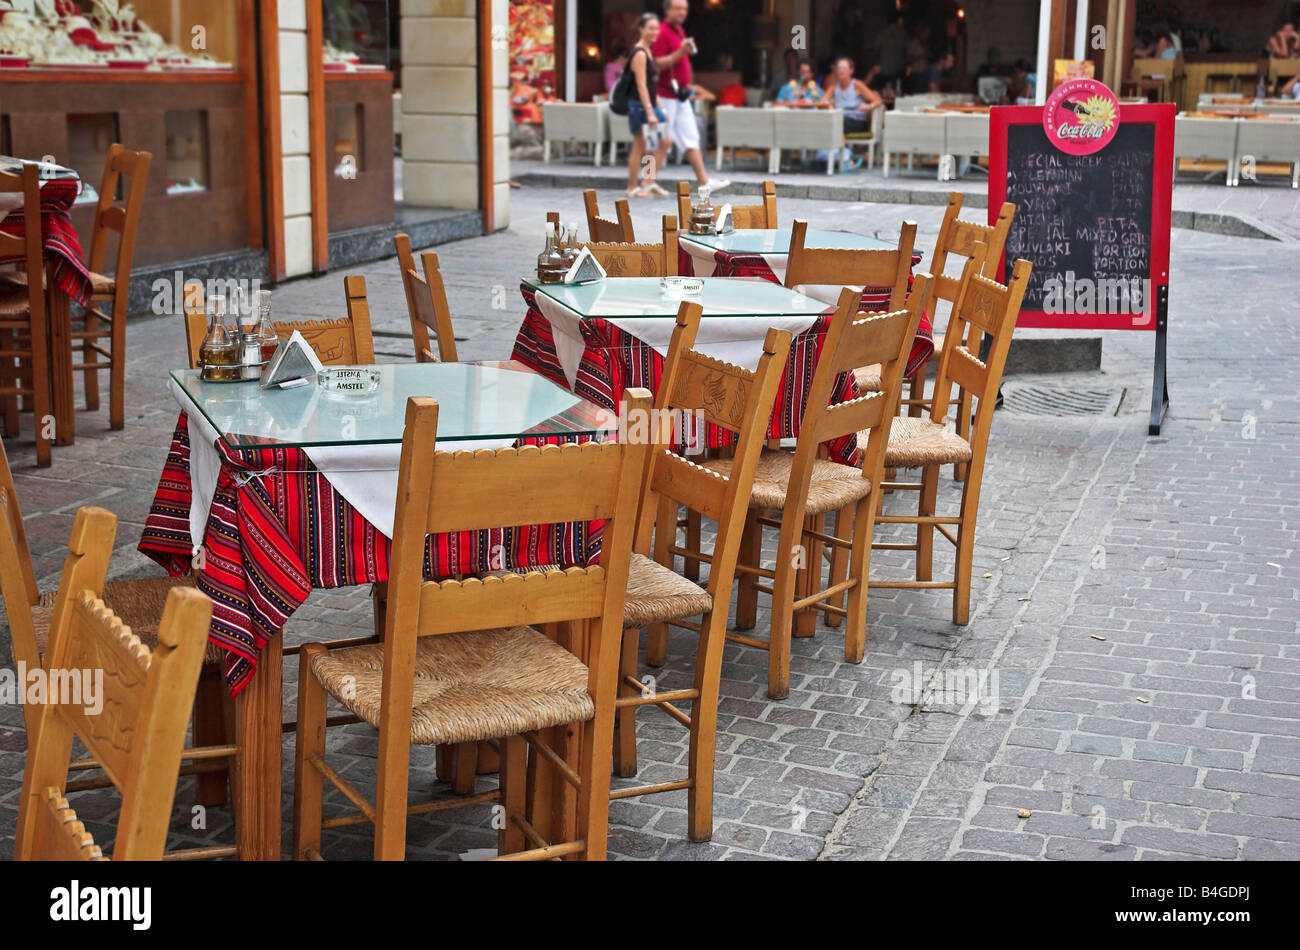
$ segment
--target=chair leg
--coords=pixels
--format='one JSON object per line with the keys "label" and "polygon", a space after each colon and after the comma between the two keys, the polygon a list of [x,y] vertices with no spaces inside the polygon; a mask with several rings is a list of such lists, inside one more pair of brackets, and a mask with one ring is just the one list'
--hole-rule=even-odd
{"label": "chair leg", "polygon": [[[702,524],[702,517],[699,512],[688,509],[686,517],[686,531],[685,548],[694,552],[701,552]],[[692,558],[684,558],[683,571],[684,576],[694,581],[698,581],[700,576],[700,561]]]}
{"label": "chair leg", "polygon": [[849,556],[849,575],[857,579],[857,584],[848,591],[845,630],[845,661],[852,663],[861,663],[865,653],[866,625],[869,573],[878,494],[874,493],[859,501],[853,511],[853,544]]}
{"label": "chair leg", "polygon": [[455,762],[452,783],[453,793],[457,795],[467,795],[473,792],[477,773],[477,759],[478,747],[477,742],[464,742],[455,744],[452,754]]}
{"label": "chair leg", "polygon": [[[969,392],[962,390],[958,398],[955,425],[955,432],[969,443],[971,419],[972,397]],[[953,480],[959,482],[965,481],[968,467],[966,463],[953,463]]]}
{"label": "chair leg", "polygon": [[725,611],[719,611],[717,615],[711,613],[702,617],[702,629],[707,632],[701,637],[696,666],[694,687],[699,691],[699,698],[691,705],[688,761],[688,773],[691,783],[688,793],[688,834],[692,841],[707,841],[712,837],[714,766],[721,669],[726,625]]}
{"label": "chair leg", "polygon": [[[100,406],[100,399],[98,370],[92,369],[85,369],[83,373],[86,409],[90,411],[98,410]],[[89,335],[83,343],[81,356],[84,362],[88,363],[97,361],[99,355],[93,347],[95,339]],[[98,328],[99,320],[92,309],[87,309],[84,316],[84,324],[83,329],[89,334],[94,333]],[[92,302],[89,307],[94,307],[96,303]],[[117,351],[113,350],[115,357]]]}
{"label": "chair leg", "polygon": [[[916,580],[921,581],[931,581],[933,574],[932,564],[934,528],[933,524],[919,523],[916,527],[917,550],[916,555]],[[937,495],[938,466],[928,465],[923,468],[922,473],[918,515],[923,517],[935,515]]]}
{"label": "chair leg", "polygon": [[783,512],[781,536],[778,542],[771,608],[771,627],[769,637],[769,696],[773,699],[785,699],[789,692],[790,660],[793,621],[792,607],[798,588],[798,575],[793,558],[794,543],[798,538],[803,520],[800,516],[796,525],[791,512]]}
{"label": "chair leg", "polygon": [[969,622],[973,549],[981,476],[980,467],[973,467],[968,474],[963,490],[954,573],[954,589],[953,622],[958,625],[965,625]]}
{"label": "chair leg", "polygon": [[[821,591],[823,543],[806,535],[803,539],[803,563],[796,582],[796,597],[801,599]],[[803,638],[815,636],[818,612],[814,607],[805,607],[793,616],[792,636]],[[805,518],[805,526],[808,530],[824,533],[825,519],[823,514]]]}
{"label": "chair leg", "polygon": [[500,745],[501,749],[499,779],[501,794],[500,806],[501,810],[500,820],[501,826],[498,830],[498,854],[508,854],[524,850],[525,842],[523,832],[510,818],[515,815],[523,817],[526,807],[527,777],[527,743],[520,735],[502,738]]}
{"label": "chair leg", "polygon": [[308,763],[308,759],[316,755],[324,756],[325,747],[327,702],[328,694],[310,669],[312,656],[325,652],[320,644],[308,644],[300,651],[295,754],[293,813],[293,855],[296,860],[303,860],[308,849],[319,852],[321,847],[323,775]]}
{"label": "chair leg", "polygon": [[[831,561],[828,586],[833,586],[846,579],[850,554],[849,550],[840,546],[834,546],[831,553]],[[849,537],[845,532],[852,522],[854,508],[851,506],[839,509],[836,513],[834,536],[848,541]],[[826,626],[832,628],[838,627],[844,619],[836,614],[828,614],[822,619]],[[845,594],[842,592],[826,601],[831,606],[843,607],[845,603]],[[856,532],[852,537],[856,543]]]}
{"label": "chair leg", "polygon": [[910,380],[908,397],[912,404],[908,406],[908,415],[912,417],[920,417],[922,413],[922,406],[920,402],[924,397],[926,365],[922,365],[913,375]]}
{"label": "chair leg", "polygon": [[[17,394],[5,394],[0,400],[3,410],[4,433],[6,437],[16,437],[19,431],[19,403]],[[17,361],[6,357],[0,365],[0,378],[5,386],[18,386],[17,368]],[[15,348],[15,335],[13,330],[0,330],[0,349],[11,350]]]}
{"label": "chair leg", "polygon": [[[231,734],[227,729],[227,710],[225,682],[218,664],[206,664],[201,671],[196,694],[193,719],[193,740],[196,747],[219,745],[228,742]],[[228,800],[228,769],[200,773],[196,778],[196,803],[206,807],[224,805]]]}
{"label": "chair leg", "polygon": [[[636,706],[628,706],[616,710],[613,765],[615,774],[622,777],[630,777],[637,773],[636,736]],[[626,682],[625,677],[636,676],[639,641],[639,629],[626,627],[622,632],[622,639],[619,670],[619,697],[637,696],[640,692]]]}
{"label": "chair leg", "polygon": [[121,430],[124,426],[125,340],[127,303],[125,293],[122,293],[121,308],[121,317],[117,316],[120,310],[116,302],[114,306],[111,340],[111,365],[109,370],[110,386],[110,429]]}
{"label": "chair leg", "polygon": [[[756,625],[758,592],[756,588],[757,576],[752,574],[737,572],[738,586],[735,625],[737,630],[750,630]],[[751,509],[747,515],[739,550],[738,563],[756,568],[760,566],[762,542],[762,526],[757,520],[759,513]]]}

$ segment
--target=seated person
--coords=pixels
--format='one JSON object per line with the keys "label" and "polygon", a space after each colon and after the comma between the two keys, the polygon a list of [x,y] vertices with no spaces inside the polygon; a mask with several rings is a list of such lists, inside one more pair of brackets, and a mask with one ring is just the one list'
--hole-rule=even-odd
{"label": "seated person", "polygon": [[820,100],[822,105],[831,105],[843,111],[843,124],[845,133],[865,132],[869,129],[868,110],[882,104],[880,96],[868,87],[866,83],[853,76],[854,63],[847,57],[841,57],[836,63],[833,78]]}
{"label": "seated person", "polygon": [[914,82],[914,93],[936,93],[941,91],[940,87],[943,80],[955,65],[955,55],[950,51],[946,51],[936,62],[924,64],[916,75]]}
{"label": "seated person", "polygon": [[780,87],[774,103],[779,107],[805,108],[816,106],[823,97],[823,91],[816,82],[811,64],[806,60],[801,60],[798,65],[798,75]]}
{"label": "seated person", "polygon": [[1286,22],[1267,41],[1266,50],[1270,57],[1280,59],[1295,58],[1300,55],[1300,32],[1298,32],[1294,23]]}
{"label": "seated person", "polygon": [[1292,97],[1295,101],[1300,102],[1300,73],[1289,81],[1283,85],[1279,93],[1280,98]]}

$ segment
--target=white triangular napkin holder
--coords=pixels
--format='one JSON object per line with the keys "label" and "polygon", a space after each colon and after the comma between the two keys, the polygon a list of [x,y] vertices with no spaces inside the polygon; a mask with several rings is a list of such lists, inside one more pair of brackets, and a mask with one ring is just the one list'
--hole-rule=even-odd
{"label": "white triangular napkin holder", "polygon": [[584,246],[563,278],[563,284],[579,284],[603,279],[606,275],[606,271],[588,248]]}
{"label": "white triangular napkin holder", "polygon": [[315,352],[299,331],[294,330],[290,337],[279,344],[261,377],[260,385],[263,389],[299,379],[304,379],[314,375],[322,369],[322,365]]}
{"label": "white triangular napkin holder", "polygon": [[729,233],[735,230],[732,209],[732,205],[726,204],[719,210],[715,224],[715,233],[720,234]]}

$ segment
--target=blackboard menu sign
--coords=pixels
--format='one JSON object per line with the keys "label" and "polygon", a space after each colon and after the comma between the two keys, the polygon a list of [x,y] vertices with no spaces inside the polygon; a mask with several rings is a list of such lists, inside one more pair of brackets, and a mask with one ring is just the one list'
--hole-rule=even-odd
{"label": "blackboard menu sign", "polygon": [[1008,235],[1002,267],[1003,278],[1017,258],[1028,260],[1034,267],[1017,325],[1025,327],[1150,330],[1157,333],[1157,391],[1162,390],[1167,306],[1175,107],[1171,104],[1120,105],[1118,126],[1109,141],[1091,154],[1071,154],[1053,144],[1044,128],[1043,107],[994,107],[990,112],[989,219],[991,225],[1005,200],[1017,205]]}

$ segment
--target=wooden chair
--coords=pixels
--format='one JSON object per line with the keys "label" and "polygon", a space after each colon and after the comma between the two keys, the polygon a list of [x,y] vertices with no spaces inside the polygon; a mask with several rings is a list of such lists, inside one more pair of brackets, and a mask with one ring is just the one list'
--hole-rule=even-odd
{"label": "wooden chair", "polygon": [[65,592],[65,617],[51,644],[51,668],[69,670],[108,669],[102,680],[104,715],[92,715],[80,702],[44,703],[36,713],[38,725],[29,745],[20,801],[14,852],[18,860],[98,860],[102,854],[65,799],[67,770],[75,739],[80,739],[123,795],[113,852],[113,860],[159,860],[163,858],[192,699],[200,673],[212,607],[211,600],[197,590],[178,588],[170,592],[158,628],[157,644],[151,649],[88,588]]}
{"label": "wooden chair", "polygon": [[615,201],[616,222],[599,217],[597,195],[595,189],[586,189],[583,194],[590,240],[599,243],[635,243],[634,230],[627,199],[621,198]]}
{"label": "wooden chair", "polygon": [[[344,278],[345,294],[348,317],[343,319],[303,321],[275,321],[274,326],[281,339],[288,338],[295,330],[301,333],[324,365],[368,365],[374,363],[373,339],[364,276],[350,275]],[[184,290],[185,327],[191,366],[198,367],[199,351],[208,325],[202,288],[196,283],[187,283]]]}
{"label": "wooden chair", "polygon": [[[457,362],[456,345],[446,293],[436,252],[426,251],[421,256],[424,274],[417,272],[409,238],[404,232],[393,236],[405,291],[417,362]],[[429,330],[436,336],[438,351],[435,355],[430,345]]]}
{"label": "wooden chair", "polygon": [[807,221],[798,218],[793,223],[784,284],[788,288],[822,285],[891,288],[888,312],[900,310],[906,305],[916,227],[915,222],[903,221],[897,249],[822,249],[805,247]]}
{"label": "wooden chair", "polygon": [[[95,213],[88,264],[92,283],[92,297],[82,320],[82,328],[71,333],[74,349],[79,340],[84,361],[72,364],[72,370],[84,370],[84,385],[87,410],[99,409],[99,371],[108,370],[110,374],[110,428],[116,430],[124,427],[125,338],[130,280],[136,236],[152,156],[150,152],[128,150],[115,143],[109,149]],[[109,244],[116,234],[117,246],[112,277],[104,274]],[[128,181],[124,206],[116,203],[119,182],[124,176]],[[104,313],[103,303],[111,303],[111,315]],[[108,325],[101,329],[100,320]]]}
{"label": "wooden chair", "polygon": [[[681,304],[655,402],[655,443],[642,494],[636,554],[632,558],[624,616],[614,768],[619,776],[636,774],[635,714],[638,707],[652,704],[689,729],[688,777],[684,780],[614,789],[611,799],[688,789],[688,829],[691,840],[702,841],[711,837],[714,758],[722,658],[731,593],[755,470],[791,343],[790,332],[769,329],[756,370],[748,371],[692,350],[702,312],[699,304]],[[695,631],[699,637],[693,688],[647,693],[636,677],[640,629],[650,627],[650,637],[665,639],[667,624]],[[672,571],[679,503],[719,523],[706,590]],[[715,424],[738,435],[731,468],[722,478],[669,449],[676,420]],[[678,701],[691,701],[689,716],[674,704]],[[702,614],[698,624],[685,619]]]}
{"label": "wooden chair", "polygon": [[[17,436],[19,427],[19,396],[30,399],[34,415],[34,427],[38,466],[45,467],[51,465],[51,435],[47,422],[50,415],[50,387],[44,281],[33,279],[0,291],[0,402],[3,406],[4,429],[7,436]],[[0,193],[23,194],[24,219],[27,223],[24,238],[0,232],[0,255],[23,255],[27,274],[44,274],[40,210],[38,165],[25,162],[21,174],[0,173]]]}
{"label": "wooden chair", "polygon": [[[732,205],[732,219],[736,229],[774,229],[778,228],[775,189],[775,181],[767,180],[762,183],[762,194],[761,203],[754,205]],[[691,190],[689,182],[677,182],[678,222],[690,223],[692,207],[690,196]],[[715,221],[721,209],[721,205],[715,205],[714,210]]]}
{"label": "wooden chair", "polygon": [[[156,644],[159,619],[172,589],[194,587],[193,576],[155,577],[105,582],[117,520],[110,514],[95,523],[96,531],[91,532],[79,514],[73,529],[59,589],[41,593],[37,586],[20,509],[7,459],[0,447],[0,593],[4,596],[13,660],[31,670],[43,667],[55,629],[58,599],[72,580],[74,566],[80,565],[76,582],[102,599],[149,646]],[[204,654],[204,665],[194,703],[194,758],[198,764],[184,768],[181,774],[197,774],[197,801],[204,805],[219,805],[227,800],[228,768],[218,760],[233,757],[231,707],[222,673],[225,651],[209,643]],[[102,787],[110,783],[101,777],[70,783],[70,792]],[[36,709],[24,705],[25,725],[30,737],[36,729]],[[101,768],[93,759],[81,759],[71,765],[74,772]],[[108,541],[94,548],[104,534]]]}
{"label": "wooden chair", "polygon": [[[900,417],[894,421],[884,463],[889,468],[922,468],[920,483],[885,482],[886,489],[919,491],[917,515],[879,515],[878,522],[915,524],[917,533],[915,545],[881,544],[873,546],[916,551],[916,580],[895,582],[871,581],[870,587],[897,588],[953,589],[953,622],[965,625],[969,618],[971,564],[981,479],[996,398],[1017,317],[1032,268],[1027,260],[1016,260],[1007,287],[978,273],[977,255],[967,261],[941,353],[929,418]],[[935,515],[939,466],[957,463],[967,464],[959,515],[942,517]],[[974,420],[969,440],[944,427],[955,385],[969,393],[974,399]],[[932,581],[933,534],[936,530],[956,546],[955,576],[952,582]],[[991,338],[985,359],[978,357],[983,335]]]}
{"label": "wooden chair", "polygon": [[[514,859],[605,856],[610,767],[621,631],[637,499],[650,445],[644,443],[594,443],[471,452],[436,453],[438,406],[431,398],[408,400],[390,564],[389,599],[383,644],[343,649],[310,643],[301,650],[295,768],[293,849],[296,858],[320,858],[322,781],[327,778],[361,811],[328,821],[330,827],[367,821],[375,824],[375,859],[401,860],[405,851],[409,757],[411,744],[453,745],[494,740],[500,755],[500,789],[485,794],[410,806],[420,813],[486,800],[499,800],[505,811],[499,852]],[[422,560],[428,534],[542,522],[587,521],[605,519],[599,566],[480,579],[424,581]],[[324,722],[330,695],[380,731],[376,802],[372,805],[324,760]],[[526,818],[525,766],[529,748],[567,780],[576,793],[576,840],[548,843]],[[576,770],[539,736],[539,731],[581,723],[582,737]],[[565,644],[588,644],[586,663],[529,625],[552,627]],[[629,412],[648,413],[652,403],[647,390],[628,390]]]}
{"label": "wooden chair", "polygon": [[[918,326],[930,276],[919,273],[907,308],[882,314],[860,314],[860,288],[845,286],[818,360],[794,452],[769,448],[759,457],[740,556],[736,629],[752,629],[756,622],[758,592],[772,596],[771,629],[767,642],[735,632],[728,639],[769,651],[769,696],[779,700],[789,693],[790,636],[814,633],[817,611],[846,618],[845,659],[857,663],[864,655],[868,565],[887,442],[897,407],[906,361]],[[847,403],[830,405],[836,379],[859,364],[866,353],[883,366],[883,387]],[[823,443],[858,431],[860,465],[842,465],[824,457]],[[764,527],[779,529],[775,571],[760,567]],[[824,548],[829,547],[843,574],[823,589],[821,585]],[[732,471],[733,459],[718,459],[701,464],[722,475]],[[833,535],[827,533],[825,515],[831,511],[851,512],[851,520],[840,514]],[[763,512],[780,510],[781,521],[770,520]],[[758,578],[771,580],[771,586],[759,585]],[[847,607],[839,606],[847,592]]]}
{"label": "wooden chair", "polygon": [[676,216],[664,215],[662,223],[662,244],[644,244],[604,243],[590,242],[585,245],[606,271],[609,277],[657,277],[678,275],[678,222]]}
{"label": "wooden chair", "polygon": [[[996,276],[1007,237],[1016,209],[1014,203],[1004,202],[993,226],[961,220],[959,216],[964,195],[954,192],[950,197],[932,257],[927,269],[932,274],[931,297],[924,308],[935,321],[937,300],[948,302],[950,312],[960,288],[960,279],[945,275],[949,254],[970,260],[977,254],[984,254],[976,263],[976,272],[991,277]],[[925,366],[911,377],[909,395],[906,401],[909,415],[920,417],[923,408],[929,408],[929,401],[924,398]],[[969,405],[964,413],[959,413],[958,432],[965,437],[969,429]],[[935,334],[935,347],[940,351],[943,346],[943,334]],[[859,386],[870,382],[868,367],[868,379],[858,378]]]}

